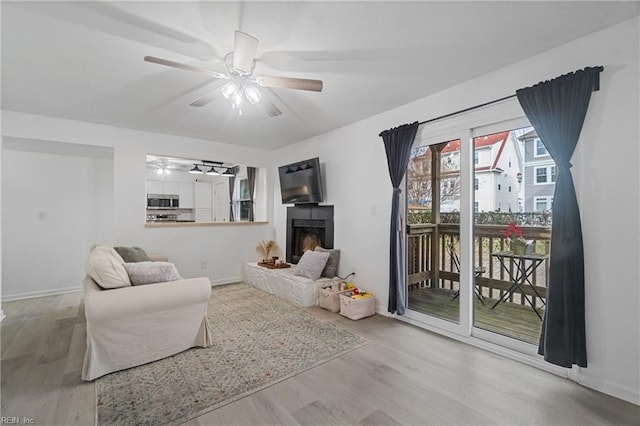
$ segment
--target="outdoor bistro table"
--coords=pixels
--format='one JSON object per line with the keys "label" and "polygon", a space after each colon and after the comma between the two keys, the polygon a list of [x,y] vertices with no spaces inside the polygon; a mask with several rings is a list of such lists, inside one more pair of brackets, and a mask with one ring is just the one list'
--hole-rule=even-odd
{"label": "outdoor bistro table", "polygon": [[[541,263],[549,257],[549,254],[541,254],[533,253],[531,254],[517,255],[510,251],[493,252],[492,255],[500,261],[501,266],[507,273],[512,283],[510,287],[494,305],[489,309],[494,309],[500,302],[504,302],[518,289],[525,299],[531,306],[540,319],[542,320],[542,317],[531,300],[523,290],[521,285],[528,284],[539,299],[545,304],[541,296],[531,282],[531,277]],[[509,261],[513,262],[514,268],[507,267]]]}

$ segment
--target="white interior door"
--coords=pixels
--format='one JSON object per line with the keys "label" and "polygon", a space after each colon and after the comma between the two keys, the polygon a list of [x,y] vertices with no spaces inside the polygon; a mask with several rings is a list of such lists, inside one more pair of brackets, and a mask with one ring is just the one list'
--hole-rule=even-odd
{"label": "white interior door", "polygon": [[229,221],[229,201],[230,203],[228,182],[220,182],[215,184],[214,189],[214,221]]}

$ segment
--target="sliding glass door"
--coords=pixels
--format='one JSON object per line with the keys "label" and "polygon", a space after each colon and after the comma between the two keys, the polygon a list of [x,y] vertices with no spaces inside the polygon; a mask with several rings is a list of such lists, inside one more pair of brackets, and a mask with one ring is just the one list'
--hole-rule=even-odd
{"label": "sliding glass door", "polygon": [[[540,333],[545,306],[546,285],[548,274],[552,199],[555,180],[555,165],[526,120],[518,119],[508,122],[450,133],[446,136],[420,140],[414,147],[406,175],[407,243],[407,318],[463,336],[474,336],[533,355]],[[515,249],[520,241],[524,242],[523,252]]]}
{"label": "sliding glass door", "polygon": [[551,232],[551,213],[555,181],[555,164],[531,126],[474,136],[474,269],[478,271],[475,283],[479,303],[474,311],[474,327],[534,345],[538,344],[545,307]]}
{"label": "sliding glass door", "polygon": [[408,309],[413,312],[451,323],[455,329],[460,323],[461,280],[460,243],[460,218],[462,190],[461,161],[461,137],[417,146],[413,150],[406,177],[408,287],[407,291]]}

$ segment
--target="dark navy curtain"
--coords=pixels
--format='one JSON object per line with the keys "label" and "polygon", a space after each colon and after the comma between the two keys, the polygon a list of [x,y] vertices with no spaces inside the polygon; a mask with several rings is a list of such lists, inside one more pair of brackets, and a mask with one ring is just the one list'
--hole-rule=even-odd
{"label": "dark navy curtain", "polygon": [[247,179],[250,202],[250,207],[248,216],[248,220],[253,222],[255,219],[255,205],[254,200],[256,177],[256,172],[257,168],[253,167],[247,167]]}
{"label": "dark navy curtain", "polygon": [[403,315],[405,311],[406,289],[406,273],[403,232],[403,216],[400,210],[400,185],[404,177],[410,159],[411,149],[420,123],[415,122],[411,124],[407,124],[385,131],[380,134],[384,142],[387,158],[390,177],[393,188],[390,233],[390,255],[388,312]]}
{"label": "dark navy curtain", "polygon": [[518,90],[516,94],[523,110],[556,164],[557,174],[553,201],[551,251],[545,315],[538,351],[548,362],[569,368],[574,364],[583,367],[587,366],[585,327],[584,260],[580,214],[572,177],[570,160],[577,144],[589,104],[592,91],[599,89],[599,74],[604,67],[591,67],[539,83],[532,87]]}

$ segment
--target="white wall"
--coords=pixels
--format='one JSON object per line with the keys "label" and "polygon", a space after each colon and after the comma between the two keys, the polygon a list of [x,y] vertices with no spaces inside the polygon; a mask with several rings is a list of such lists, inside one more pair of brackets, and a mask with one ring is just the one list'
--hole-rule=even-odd
{"label": "white wall", "polygon": [[2,245],[7,248],[3,254],[3,293],[6,298],[18,295],[25,296],[38,296],[80,287],[84,273],[84,265],[90,245],[94,242],[110,239],[113,231],[113,211],[112,207],[113,189],[113,161],[109,159],[19,151],[7,149],[3,154],[2,183],[4,231],[2,235]]}
{"label": "white wall", "polygon": [[[378,132],[402,124],[431,118],[513,93],[517,89],[587,66],[603,65],[605,69],[601,76],[601,91],[594,93],[578,147],[573,159],[573,174],[582,214],[586,270],[586,321],[589,368],[579,370],[579,381],[588,386],[636,403],[640,403],[640,352],[639,233],[638,218],[640,214],[638,160],[640,156],[639,105],[639,19],[634,19],[562,46],[476,79],[385,113],[308,140],[278,151],[278,165],[319,155],[324,167],[326,182],[326,203],[335,205],[335,247],[342,249],[340,274],[357,269],[357,285],[376,293],[377,312],[385,312],[388,293],[388,249],[391,190],[383,144]],[[475,127],[523,115],[514,101],[421,129],[433,136],[462,126]],[[281,245],[285,242],[286,209],[277,202],[274,209],[277,240]],[[275,200],[279,199],[279,189],[274,187]]]}
{"label": "white wall", "polygon": [[[258,241],[275,237],[272,224],[225,224],[206,226],[163,228],[148,228],[144,227],[146,160],[147,153],[186,158],[218,158],[225,161],[261,167],[270,166],[272,152],[201,140],[139,131],[9,111],[2,111],[3,124],[2,129],[3,136],[11,138],[27,138],[45,141],[107,147],[113,148],[114,152],[112,185],[113,189],[113,229],[110,242],[117,245],[137,245],[152,253],[166,253],[184,277],[207,276],[214,283],[224,283],[239,280],[242,260],[258,260],[254,249]],[[5,281],[3,295],[9,295],[9,283]],[[82,249],[84,254],[79,263],[84,266],[87,247]],[[267,212],[272,212],[272,201],[268,200]],[[59,260],[61,252],[53,252],[52,257]],[[273,177],[268,175],[267,183],[271,188]],[[62,232],[71,232],[70,224]],[[12,249],[6,244],[4,254]],[[51,290],[55,288],[53,283],[47,283]],[[102,240],[102,234],[93,237]]]}
{"label": "white wall", "polygon": [[[0,186],[0,236],[2,235],[2,213],[1,215],[2,207],[2,197],[1,184]],[[0,137],[0,177],[2,172],[2,168],[1,163],[2,165],[3,138]],[[2,295],[2,262],[0,262],[0,295]],[[0,322],[5,316],[3,309],[0,309]],[[2,258],[2,242],[0,237],[0,259]],[[2,303],[0,299],[0,308]]]}

